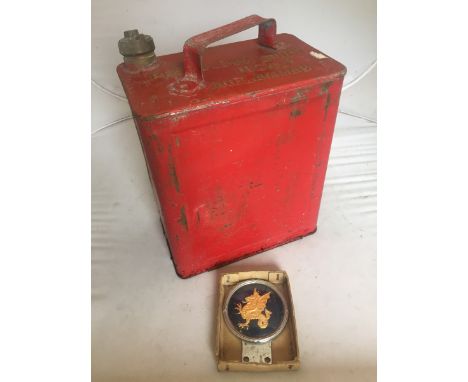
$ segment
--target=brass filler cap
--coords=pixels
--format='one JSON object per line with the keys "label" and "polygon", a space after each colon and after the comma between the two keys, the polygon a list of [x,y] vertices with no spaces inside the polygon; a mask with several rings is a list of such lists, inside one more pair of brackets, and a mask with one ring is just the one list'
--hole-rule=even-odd
{"label": "brass filler cap", "polygon": [[142,34],[139,33],[137,29],[132,30],[124,31],[124,38],[120,39],[118,43],[119,50],[121,54],[125,57],[129,57],[136,56],[149,53],[154,52],[155,48],[154,42],[151,36]]}

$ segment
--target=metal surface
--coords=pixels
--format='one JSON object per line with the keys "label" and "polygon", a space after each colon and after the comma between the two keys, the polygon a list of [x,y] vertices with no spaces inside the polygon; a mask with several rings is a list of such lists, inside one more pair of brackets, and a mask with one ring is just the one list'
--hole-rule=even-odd
{"label": "metal surface", "polygon": [[[239,283],[231,289],[225,300],[223,310],[223,314],[226,325],[236,337],[248,342],[259,343],[265,343],[270,341],[280,334],[287,322],[289,314],[287,303],[283,295],[275,285],[267,281],[258,279],[251,279]],[[282,304],[283,311],[281,314],[277,327],[275,327],[273,332],[265,336],[262,335],[261,330],[255,337],[244,334],[236,328],[229,314],[229,306],[234,295],[242,288],[246,286],[253,288],[258,285],[262,285],[267,287],[273,291],[279,298]],[[274,307],[268,306],[268,308],[273,315],[277,314],[278,310]]]}
{"label": "metal surface", "polygon": [[243,31],[252,27],[259,26],[258,41],[259,45],[274,49],[276,34],[276,21],[273,19],[266,19],[253,15],[239,21],[215,29],[193,37],[185,42],[183,51],[184,57],[185,79],[191,79],[195,81],[199,81],[203,80],[203,75],[201,65],[201,55],[208,45],[222,39]]}
{"label": "metal surface", "polygon": [[272,358],[271,341],[264,343],[254,343],[250,342],[242,341],[242,363],[261,363],[272,364]]}
{"label": "metal surface", "polygon": [[[274,20],[252,16],[189,39],[184,46],[184,52],[159,57],[155,63],[140,67],[126,61],[117,70],[131,107],[144,152],[150,177],[159,203],[163,225],[177,273],[182,277],[187,277],[315,232],[320,202],[345,68],[341,64],[291,35],[277,34]],[[211,43],[258,24],[260,38],[208,48]]]}
{"label": "metal surface", "polygon": [[119,41],[118,45],[120,53],[124,56],[134,56],[151,52],[155,50],[155,46],[152,37],[148,35],[140,34],[137,29],[133,30],[129,30],[124,32],[124,37]]}
{"label": "metal surface", "polygon": [[157,58],[154,53],[155,47],[154,42],[151,36],[142,34],[140,34],[136,28],[135,30],[129,30],[124,32],[124,38],[120,39],[118,43],[119,51],[124,57],[125,63],[130,67],[141,68],[153,64]]}

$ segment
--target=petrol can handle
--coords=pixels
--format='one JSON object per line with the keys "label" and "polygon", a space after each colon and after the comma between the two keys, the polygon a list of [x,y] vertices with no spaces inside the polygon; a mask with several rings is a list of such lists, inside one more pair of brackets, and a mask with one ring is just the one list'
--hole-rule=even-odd
{"label": "petrol can handle", "polygon": [[258,39],[258,43],[263,46],[273,48],[276,40],[276,23],[275,19],[266,19],[256,15],[252,15],[242,19],[192,37],[185,42],[183,50],[184,58],[184,67],[185,73],[184,80],[188,81],[201,82],[203,78],[201,66],[201,56],[205,48],[210,44],[258,25],[259,26]]}

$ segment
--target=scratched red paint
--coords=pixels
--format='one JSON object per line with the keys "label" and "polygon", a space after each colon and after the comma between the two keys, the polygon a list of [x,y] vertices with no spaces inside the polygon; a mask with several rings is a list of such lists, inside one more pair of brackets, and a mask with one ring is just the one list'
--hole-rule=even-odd
{"label": "scratched red paint", "polygon": [[[145,155],[150,177],[159,203],[163,225],[177,273],[185,278],[315,232],[322,191],[345,70],[344,66],[289,34],[276,34],[275,20],[251,16],[228,25],[189,39],[184,46],[184,52],[158,57],[156,63],[141,69],[122,63],[117,70],[130,104]],[[205,48],[208,44],[259,24],[259,39]]]}

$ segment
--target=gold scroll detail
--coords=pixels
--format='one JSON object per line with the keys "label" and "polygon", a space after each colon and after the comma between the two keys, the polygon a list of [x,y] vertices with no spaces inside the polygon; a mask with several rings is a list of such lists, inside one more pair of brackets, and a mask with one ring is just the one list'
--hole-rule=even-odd
{"label": "gold scroll detail", "polygon": [[269,319],[273,313],[267,309],[266,310],[266,305],[270,297],[271,292],[260,295],[255,288],[251,296],[246,297],[243,302],[245,305],[239,302],[236,306],[236,309],[241,316],[245,321],[245,322],[238,324],[239,328],[244,329],[248,329],[251,320],[257,320],[257,324],[259,328],[264,329],[268,327]]}

